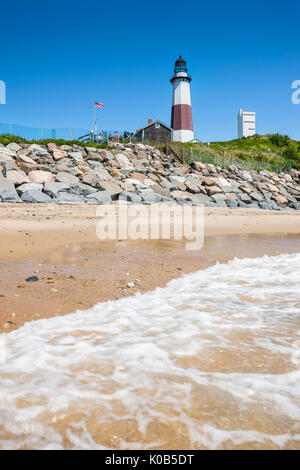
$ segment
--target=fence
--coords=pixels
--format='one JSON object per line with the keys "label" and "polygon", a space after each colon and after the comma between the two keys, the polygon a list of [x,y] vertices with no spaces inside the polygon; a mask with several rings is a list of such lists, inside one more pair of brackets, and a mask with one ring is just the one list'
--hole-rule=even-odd
{"label": "fence", "polygon": [[103,130],[97,134],[85,128],[54,128],[32,127],[10,123],[0,123],[0,134],[7,134],[13,136],[18,136],[28,140],[43,140],[52,139],[75,140],[80,140],[84,142],[98,142],[98,143],[110,141],[119,141],[124,139],[129,141],[133,135],[130,131],[108,130]]}

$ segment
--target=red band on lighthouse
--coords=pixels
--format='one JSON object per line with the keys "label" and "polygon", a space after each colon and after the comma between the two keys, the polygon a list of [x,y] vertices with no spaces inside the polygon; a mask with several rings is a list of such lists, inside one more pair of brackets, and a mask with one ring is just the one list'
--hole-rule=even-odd
{"label": "red band on lighthouse", "polygon": [[171,128],[174,130],[189,130],[193,131],[193,127],[192,114],[191,106],[186,104],[179,104],[177,105],[173,105],[172,107]]}

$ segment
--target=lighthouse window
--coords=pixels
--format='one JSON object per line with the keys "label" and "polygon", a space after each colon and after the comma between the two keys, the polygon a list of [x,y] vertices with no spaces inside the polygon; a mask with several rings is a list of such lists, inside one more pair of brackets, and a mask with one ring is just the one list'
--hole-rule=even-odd
{"label": "lighthouse window", "polygon": [[158,128],[160,128],[160,123],[155,123],[155,127]]}

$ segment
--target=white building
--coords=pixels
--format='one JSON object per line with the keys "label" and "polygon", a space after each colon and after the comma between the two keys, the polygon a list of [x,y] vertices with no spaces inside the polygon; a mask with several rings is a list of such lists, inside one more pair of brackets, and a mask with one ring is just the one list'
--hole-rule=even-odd
{"label": "white building", "polygon": [[256,126],[255,121],[256,119],[255,112],[252,112],[244,111],[241,107],[238,114],[238,138],[253,136],[256,132]]}

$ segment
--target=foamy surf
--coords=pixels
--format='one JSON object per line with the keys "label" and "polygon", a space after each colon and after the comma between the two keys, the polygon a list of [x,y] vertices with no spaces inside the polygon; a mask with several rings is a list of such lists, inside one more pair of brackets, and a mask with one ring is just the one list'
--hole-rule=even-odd
{"label": "foamy surf", "polygon": [[131,449],[165,448],[169,449],[300,448],[300,254],[231,261],[225,265],[217,265],[170,282],[166,288],[116,301],[98,304],[90,310],[30,323],[16,331],[0,336],[0,449],[97,449],[108,448]]}

